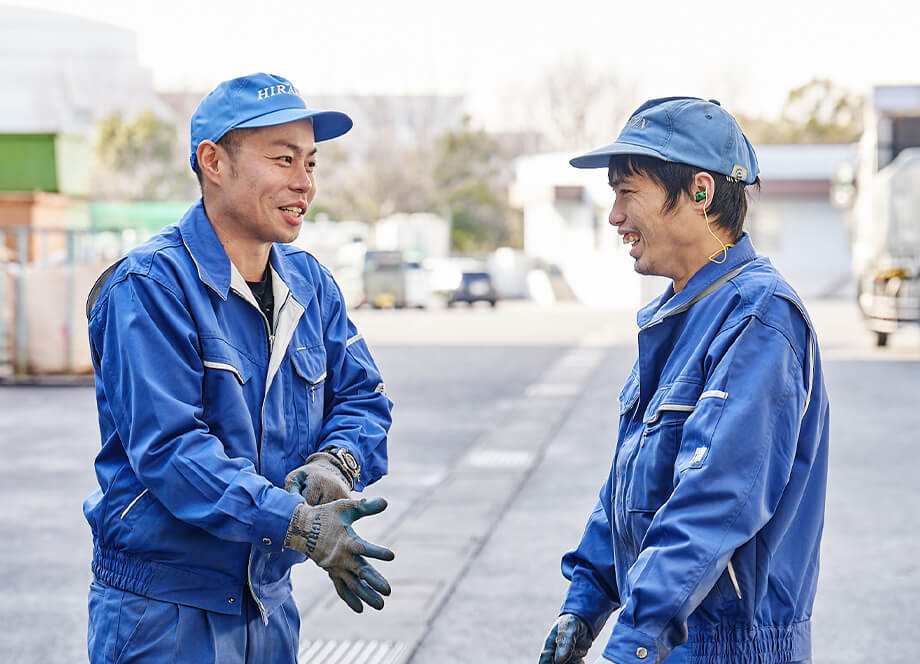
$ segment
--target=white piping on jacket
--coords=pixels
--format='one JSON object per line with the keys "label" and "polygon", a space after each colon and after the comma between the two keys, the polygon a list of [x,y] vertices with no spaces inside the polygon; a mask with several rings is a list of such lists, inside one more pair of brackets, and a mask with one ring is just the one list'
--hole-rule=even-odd
{"label": "white piping on jacket", "polygon": [[727,568],[731,581],[734,587],[736,593],[739,600],[742,599],[740,588],[733,566],[731,561],[729,560]]}
{"label": "white piping on jacket", "polygon": [[229,371],[234,374],[241,386],[245,382],[239,370],[232,365],[227,363],[204,360],[203,365],[207,368],[211,368]]}
{"label": "white piping on jacket", "polygon": [[146,487],[142,492],[135,497],[122,512],[119,518],[124,519],[127,514],[140,499],[142,497],[149,491]]}

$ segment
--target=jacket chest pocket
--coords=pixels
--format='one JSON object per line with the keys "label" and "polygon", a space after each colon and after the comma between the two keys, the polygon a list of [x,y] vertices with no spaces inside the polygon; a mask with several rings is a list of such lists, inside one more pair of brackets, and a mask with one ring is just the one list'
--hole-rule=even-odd
{"label": "jacket chest pocket", "polygon": [[219,391],[238,386],[245,385],[249,380],[253,371],[252,363],[227,342],[219,338],[210,337],[201,339],[202,359],[205,372],[205,391]]}
{"label": "jacket chest pocket", "polygon": [[300,443],[300,451],[303,456],[307,456],[315,450],[323,424],[325,400],[325,386],[327,377],[325,348],[321,344],[308,348],[301,348],[292,352],[290,359],[293,371],[293,399]]}
{"label": "jacket chest pocket", "polygon": [[201,342],[204,373],[203,380],[203,418],[208,425],[210,432],[220,438],[230,456],[243,456],[254,459],[255,451],[253,433],[256,419],[259,415],[258,406],[253,407],[256,398],[254,391],[260,389],[253,377],[260,369],[256,364],[224,340],[217,338],[203,338]]}
{"label": "jacket chest pocket", "polygon": [[630,478],[626,499],[627,510],[634,512],[656,512],[670,496],[674,487],[675,464],[682,437],[684,423],[693,411],[701,391],[701,384],[687,382],[677,382],[659,389],[652,397],[643,420],[644,429],[632,460]]}

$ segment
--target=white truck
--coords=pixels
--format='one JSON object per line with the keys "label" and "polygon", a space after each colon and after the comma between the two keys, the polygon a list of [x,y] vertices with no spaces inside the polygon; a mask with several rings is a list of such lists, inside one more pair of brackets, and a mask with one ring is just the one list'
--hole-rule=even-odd
{"label": "white truck", "polygon": [[920,86],[876,86],[866,102],[864,130],[859,149],[860,159],[855,181],[855,198],[853,204],[853,267],[858,279],[858,300],[860,309],[879,347],[887,345],[890,335],[902,324],[920,322]]}

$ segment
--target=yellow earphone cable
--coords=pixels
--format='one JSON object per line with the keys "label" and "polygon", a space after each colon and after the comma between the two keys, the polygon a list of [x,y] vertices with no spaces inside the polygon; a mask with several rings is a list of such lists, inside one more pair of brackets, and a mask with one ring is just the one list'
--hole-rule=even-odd
{"label": "yellow earphone cable", "polygon": [[[704,201],[703,208],[703,214],[707,225],[707,229],[713,237],[715,239],[719,242],[721,249],[714,252],[709,256],[709,260],[717,264],[723,264],[727,258],[727,249],[734,246],[734,244],[726,244],[711,230],[711,223],[708,217],[706,207],[706,201]],[[716,261],[715,257],[720,253],[722,254],[721,259]]]}

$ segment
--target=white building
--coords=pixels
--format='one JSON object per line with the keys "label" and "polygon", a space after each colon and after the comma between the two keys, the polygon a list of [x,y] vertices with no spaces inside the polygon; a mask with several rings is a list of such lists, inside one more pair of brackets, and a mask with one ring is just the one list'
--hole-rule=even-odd
{"label": "white building", "polygon": [[170,117],[170,112],[155,96],[151,71],[139,65],[137,57],[137,37],[132,31],[100,22],[61,13],[14,6],[0,6],[0,99],[0,133],[88,132],[99,118],[115,110],[131,116],[150,107],[163,117]]}
{"label": "white building", "polygon": [[751,236],[759,253],[767,255],[793,287],[804,297],[830,296],[852,291],[851,240],[845,211],[833,206],[830,201],[832,181],[838,167],[845,162],[854,168],[858,157],[856,145],[765,145],[756,148],[760,168],[762,185],[760,194],[754,196],[745,225]]}
{"label": "white building", "polygon": [[374,248],[381,250],[401,250],[409,257],[417,260],[445,258],[449,255],[450,245],[450,223],[445,219],[437,215],[428,213],[415,213],[411,214],[399,213],[378,220],[374,226]]}
{"label": "white building", "polygon": [[[528,255],[560,268],[578,299],[589,305],[638,308],[660,293],[668,283],[666,279],[636,275],[629,252],[607,221],[614,198],[603,169],[575,169],[567,162],[574,154],[554,153],[518,158],[510,194],[512,205],[522,210],[524,219],[524,250]],[[762,190],[753,196],[746,225],[759,253],[768,255],[796,289],[805,297],[832,295],[850,283],[849,237],[844,213],[830,204],[831,179],[841,162],[856,163],[855,145],[767,145],[756,148],[761,168]]]}
{"label": "white building", "polygon": [[518,158],[515,163],[515,175],[509,192],[511,205],[523,211],[524,227],[524,250],[529,256],[560,269],[578,299],[589,305],[630,308],[635,309],[662,289],[667,282],[659,278],[639,276],[633,269],[633,260],[608,220],[613,197],[604,169],[575,169],[567,162],[575,154],[565,153],[548,153]]}

